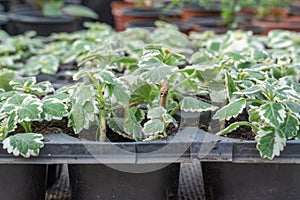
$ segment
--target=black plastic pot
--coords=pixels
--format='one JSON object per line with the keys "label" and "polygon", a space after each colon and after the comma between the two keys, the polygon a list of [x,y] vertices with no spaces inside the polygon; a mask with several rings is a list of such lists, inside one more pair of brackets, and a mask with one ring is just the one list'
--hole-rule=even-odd
{"label": "black plastic pot", "polygon": [[63,16],[54,18],[50,18],[44,17],[42,16],[41,12],[38,11],[31,8],[26,7],[25,9],[20,8],[10,12],[10,19],[13,24],[14,28],[15,29],[13,34],[21,34],[27,31],[32,30],[36,31],[37,35],[44,36],[48,36],[52,33],[61,32],[72,32],[77,30],[77,22],[75,18],[70,16]]}
{"label": "black plastic pot", "polygon": [[7,13],[3,12],[0,11],[0,29],[5,30],[6,30],[7,22],[8,24],[9,19],[7,15]]}
{"label": "black plastic pot", "polygon": [[61,164],[49,164],[47,170],[47,185],[45,186],[49,187],[53,185],[60,177],[62,172],[62,169],[63,165]]}
{"label": "black plastic pot", "polygon": [[218,136],[199,130],[201,133],[196,136],[191,148],[191,154],[193,158],[201,160],[206,199],[217,199],[224,200],[241,199],[245,200],[260,199],[298,199],[300,195],[298,186],[300,183],[300,176],[299,172],[300,168],[300,140],[296,140],[288,141],[286,146],[279,157],[276,157],[272,160],[261,158],[257,149],[255,141],[251,141],[229,138]]}
{"label": "black plastic pot", "polygon": [[8,12],[9,10],[9,0],[0,0],[0,11]]}
{"label": "black plastic pot", "polygon": [[[122,200],[126,199],[135,200],[168,200],[177,199],[180,164],[176,163],[165,166],[157,164],[156,165],[152,164],[122,165],[111,165],[107,166],[103,164],[85,165],[68,165],[72,198],[72,200],[85,200],[108,199]],[[148,168],[153,168],[154,171],[143,173],[138,173]],[[132,172],[121,171],[120,169],[137,171],[136,173]]]}
{"label": "black plastic pot", "polygon": [[[111,11],[111,7],[110,5],[114,0],[93,0],[83,0],[81,1],[83,5],[88,7],[92,9],[99,15],[99,19],[97,19],[97,21],[108,24],[113,27],[114,27],[114,19]],[[89,20],[91,20],[90,18]]]}
{"label": "black plastic pot", "polygon": [[47,165],[35,164],[0,164],[0,172],[1,176],[0,183],[1,187],[0,188],[0,199],[7,200],[16,200],[20,199],[25,200],[41,200],[45,198],[46,183],[46,179]]}
{"label": "black plastic pot", "polygon": [[300,181],[300,165],[296,164],[256,163],[239,163],[217,162],[201,162],[202,168],[205,192],[206,200],[216,200],[218,199],[223,200],[244,199],[242,200],[265,199],[280,200],[285,199],[299,199],[300,193],[299,187]]}

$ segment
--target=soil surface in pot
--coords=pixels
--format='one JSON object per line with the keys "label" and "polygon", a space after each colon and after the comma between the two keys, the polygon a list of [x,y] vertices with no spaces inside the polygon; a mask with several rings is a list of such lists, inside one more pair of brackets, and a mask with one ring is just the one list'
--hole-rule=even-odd
{"label": "soil surface in pot", "polygon": [[[248,140],[255,140],[255,134],[252,130],[251,127],[247,126],[240,126],[240,127],[225,136],[228,137],[237,139]],[[241,114],[236,117],[238,118],[232,119],[231,119],[225,122],[225,126],[229,126],[232,123],[238,121],[248,121],[248,117],[249,117],[246,111],[244,110]]]}
{"label": "soil surface in pot", "polygon": [[[39,122],[32,122],[31,127],[32,128],[32,132],[37,133],[45,134],[56,133],[63,133],[76,137],[72,128],[70,127],[68,127],[68,120],[65,118],[61,119],[63,120],[56,120],[46,121],[46,120]],[[25,132],[24,128],[20,125],[19,124],[17,128],[12,134],[20,133],[24,133]]]}

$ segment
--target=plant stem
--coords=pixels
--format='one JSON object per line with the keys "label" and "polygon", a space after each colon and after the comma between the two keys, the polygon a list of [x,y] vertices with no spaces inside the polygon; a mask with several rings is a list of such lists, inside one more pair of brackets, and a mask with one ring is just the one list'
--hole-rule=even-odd
{"label": "plant stem", "polygon": [[28,133],[32,132],[31,126],[30,122],[24,122],[20,123],[25,130],[26,133]]}
{"label": "plant stem", "polygon": [[100,136],[99,140],[100,142],[104,142],[106,138],[106,122],[105,115],[105,111],[104,109],[100,109],[99,113],[100,115]]}
{"label": "plant stem", "polygon": [[167,136],[166,127],[166,123],[164,123],[164,129],[163,134],[166,139]]}
{"label": "plant stem", "polygon": [[179,103],[178,104],[170,113],[171,117],[172,116],[178,111],[181,106],[181,102]]}
{"label": "plant stem", "polygon": [[192,74],[176,84],[176,85],[169,89],[169,91],[173,91],[178,88],[178,87],[182,85],[186,82],[195,77],[197,73],[196,74],[197,70],[195,70]]}
{"label": "plant stem", "polygon": [[164,81],[163,85],[160,90],[160,106],[163,106],[161,107],[166,108],[167,97],[168,91],[168,82],[166,81]]}

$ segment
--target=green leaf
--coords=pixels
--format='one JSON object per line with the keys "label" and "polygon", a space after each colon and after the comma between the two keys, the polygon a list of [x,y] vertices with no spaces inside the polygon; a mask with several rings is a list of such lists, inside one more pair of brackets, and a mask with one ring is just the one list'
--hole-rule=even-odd
{"label": "green leaf", "polygon": [[254,125],[249,122],[243,121],[240,121],[232,123],[224,129],[218,132],[217,135],[225,135],[235,130],[241,126],[245,126],[244,125],[256,128]]}
{"label": "green leaf", "polygon": [[89,100],[91,101],[86,101],[82,104],[83,103],[77,103],[73,104],[70,114],[71,115],[69,124],[72,125],[73,128],[75,133],[77,134],[83,129],[88,129],[93,122],[97,119],[98,109],[96,105],[96,101],[94,100]]}
{"label": "green leaf", "polygon": [[31,156],[36,156],[38,155],[40,150],[44,145],[42,141],[44,139],[42,135],[41,134],[29,133],[19,133],[21,134],[16,134],[7,138],[3,141],[3,149],[7,149],[8,153],[13,153],[15,157],[16,156],[22,155],[23,157],[28,158]]}
{"label": "green leaf", "polygon": [[17,92],[14,91],[10,91],[8,92],[4,92],[0,93],[0,102],[5,100],[12,96]]}
{"label": "green leaf", "polygon": [[100,72],[94,74],[93,76],[98,80],[101,82],[103,82],[109,84],[114,84],[115,82],[114,77],[116,76],[111,72],[106,70],[103,70],[99,71]]}
{"label": "green leaf", "polygon": [[262,127],[258,132],[258,136],[257,134],[256,139],[258,141],[257,145],[257,149],[258,149],[262,158],[274,159],[274,156],[279,156],[281,151],[283,150],[286,144],[286,139],[284,135],[280,130],[270,126],[264,126],[266,127]]}
{"label": "green leaf", "polygon": [[129,102],[130,98],[129,95],[129,91],[127,87],[125,87],[127,86],[121,83],[123,82],[117,81],[112,86],[112,93],[118,102]]}
{"label": "green leaf", "polygon": [[288,112],[286,118],[284,122],[279,128],[285,135],[285,136],[287,139],[291,139],[297,136],[297,134],[299,130],[299,121],[296,117],[289,113]]}
{"label": "green leaf", "polygon": [[153,108],[148,111],[147,116],[150,119],[161,119],[163,115],[167,114],[167,111],[162,107],[161,106]]}
{"label": "green leaf", "polygon": [[36,85],[36,77],[26,77],[28,78],[15,79],[9,82],[9,83],[13,88],[15,90],[24,91],[29,87],[34,85],[35,83]]}
{"label": "green leaf", "polygon": [[273,102],[267,104],[265,104],[261,106],[259,110],[259,114],[263,120],[267,123],[272,125],[276,127],[279,127],[284,121],[286,117],[286,113],[285,108],[282,104]]}
{"label": "green leaf", "polygon": [[29,89],[31,94],[34,94],[39,96],[43,96],[49,93],[55,92],[54,91],[54,89],[52,85],[49,81],[43,81],[29,87],[28,89]]}
{"label": "green leaf", "polygon": [[129,75],[130,76],[124,76],[121,78],[120,79],[123,83],[127,85],[131,95],[130,98],[130,102],[143,102],[147,103],[151,105],[152,102],[159,94],[158,88],[156,87],[152,84],[147,83],[146,81],[141,78],[137,76],[133,76]]}
{"label": "green leaf", "polygon": [[[86,102],[95,102],[95,91],[93,87],[94,86],[88,85],[78,84],[74,93],[72,96],[73,99],[75,100],[76,104],[84,105]],[[96,103],[92,103],[94,104]]]}
{"label": "green leaf", "polygon": [[261,91],[262,90],[261,86],[257,85],[254,85],[254,86],[238,91],[234,92],[234,94],[243,95],[247,95],[254,94]]}
{"label": "green leaf", "polygon": [[286,101],[284,102],[287,107],[291,113],[293,113],[299,120],[300,118],[300,107],[299,103],[297,103],[293,101]]}
{"label": "green leaf", "polygon": [[188,112],[200,112],[209,111],[213,111],[217,109],[217,107],[202,101],[192,97],[184,97],[182,101],[181,108],[181,110]]}
{"label": "green leaf", "polygon": [[132,136],[130,137],[138,141],[142,139],[142,127],[139,123],[138,118],[137,120],[135,113],[136,115],[136,107],[131,107],[133,108],[129,108],[126,115],[124,123],[124,129],[127,135]]}
{"label": "green leaf", "polygon": [[[9,84],[9,83],[13,78],[14,80],[15,74],[15,73],[11,71],[1,70],[0,71],[0,88],[4,89],[4,90],[8,91],[12,88],[11,87]],[[1,61],[0,64],[1,66]]]}
{"label": "green leaf", "polygon": [[143,131],[144,135],[149,137],[150,136],[158,135],[158,134],[163,132],[164,130],[164,124],[161,120],[157,119],[152,119],[148,121],[144,124]]}
{"label": "green leaf", "polygon": [[43,73],[48,74],[54,74],[57,72],[59,65],[59,59],[53,55],[49,55],[34,56],[30,58],[27,62],[25,66],[24,73],[27,74],[34,74],[38,72],[39,70]]}
{"label": "green leaf", "polygon": [[164,80],[168,80],[168,79],[173,73],[173,71],[171,67],[167,66],[157,66],[159,67],[155,67],[141,74],[142,78],[143,78],[147,81],[151,83],[158,84],[162,83]]}
{"label": "green leaf", "polygon": [[44,55],[39,58],[41,67],[41,72],[47,74],[56,74],[59,66],[59,59],[53,55]]}
{"label": "green leaf", "polygon": [[251,55],[252,59],[253,59],[257,62],[262,62],[267,60],[270,59],[270,56],[267,51],[263,50],[260,50],[256,49],[254,50],[253,50]]}
{"label": "green leaf", "polygon": [[61,101],[61,102],[68,103],[71,101],[70,96],[69,94],[63,93],[56,93],[52,95],[48,95],[43,99],[47,100],[45,99],[57,99]]}
{"label": "green leaf", "polygon": [[43,15],[47,17],[58,17],[62,15],[62,13],[60,9],[63,5],[62,1],[48,1],[50,2],[45,2],[43,8]]}
{"label": "green leaf", "polygon": [[22,106],[23,102],[26,101],[33,99],[35,99],[35,96],[22,93],[15,93],[14,95],[7,99],[6,103],[8,104],[12,104],[16,106]]}
{"label": "green leaf", "polygon": [[262,122],[262,120],[259,114],[259,107],[256,107],[252,106],[249,110],[248,108],[249,120],[249,121],[253,123],[256,122]]}
{"label": "green leaf", "polygon": [[235,117],[239,114],[242,113],[243,110],[246,106],[246,99],[245,99],[241,98],[243,99],[238,99],[232,102],[231,102],[222,108],[217,111],[213,117],[213,119],[225,120],[229,120],[230,118]]}
{"label": "green leaf", "polygon": [[61,120],[61,119],[69,114],[68,111],[68,107],[61,101],[57,99],[51,98],[53,99],[47,99],[42,101],[43,104],[42,109],[43,107],[43,111],[42,115],[44,119],[49,121],[54,119],[57,120]]}
{"label": "green leaf", "polygon": [[17,127],[17,117],[16,112],[14,112],[7,117],[3,119],[2,118],[2,122],[0,119],[1,124],[0,122],[0,139],[1,141],[5,139],[10,132],[14,131]]}
{"label": "green leaf", "polygon": [[124,118],[116,117],[111,117],[113,118],[109,118],[107,121],[108,126],[115,132],[126,137],[128,137],[125,133],[123,125],[124,125]]}
{"label": "green leaf", "polygon": [[62,10],[63,10],[63,12],[69,15],[75,16],[78,17],[84,17],[96,19],[98,18],[98,14],[91,9],[90,8],[78,5],[66,5],[68,6],[64,6]]}
{"label": "green leaf", "polygon": [[225,74],[226,80],[225,78],[227,89],[229,100],[231,100],[233,96],[233,93],[237,91],[237,89],[235,85],[234,81],[231,75],[227,72]]}
{"label": "green leaf", "polygon": [[18,123],[23,122],[38,121],[42,119],[41,116],[42,111],[43,113],[42,105],[41,101],[37,99],[31,99],[23,102],[22,107],[21,106],[18,110]]}

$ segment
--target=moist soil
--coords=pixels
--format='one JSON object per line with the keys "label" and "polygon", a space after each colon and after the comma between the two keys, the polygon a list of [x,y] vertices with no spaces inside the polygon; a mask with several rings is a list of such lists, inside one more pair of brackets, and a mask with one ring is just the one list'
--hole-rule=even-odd
{"label": "moist soil", "polygon": [[[255,140],[255,134],[252,130],[251,127],[247,126],[240,126],[240,127],[233,131],[228,134],[227,133],[227,137],[232,138],[246,140]],[[241,114],[236,117],[238,118],[231,119],[225,122],[225,126],[229,126],[231,123],[239,121],[248,121],[249,116],[248,115],[245,109]]]}
{"label": "moist soil", "polygon": [[[33,134],[34,133],[48,134],[53,133],[63,133],[76,137],[76,136],[72,128],[67,126],[68,122],[69,121],[65,118],[61,120],[42,121],[40,122],[32,122],[31,126]],[[12,134],[22,133],[26,133],[25,132],[24,128],[20,125],[18,125],[18,126],[14,132]]]}

